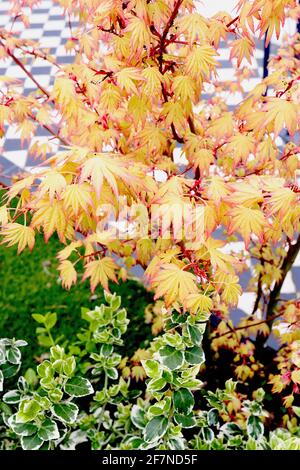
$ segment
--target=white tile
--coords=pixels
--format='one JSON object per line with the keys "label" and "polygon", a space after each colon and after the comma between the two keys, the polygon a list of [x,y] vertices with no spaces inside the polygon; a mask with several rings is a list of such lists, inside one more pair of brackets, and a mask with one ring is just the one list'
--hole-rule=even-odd
{"label": "white tile", "polygon": [[17,151],[8,151],[3,153],[3,157],[7,160],[8,160],[17,166],[21,168],[24,168],[27,160],[27,150],[19,150]]}
{"label": "white tile", "polygon": [[291,272],[289,272],[286,277],[283,284],[281,292],[283,294],[293,293],[297,290],[293,281]]}

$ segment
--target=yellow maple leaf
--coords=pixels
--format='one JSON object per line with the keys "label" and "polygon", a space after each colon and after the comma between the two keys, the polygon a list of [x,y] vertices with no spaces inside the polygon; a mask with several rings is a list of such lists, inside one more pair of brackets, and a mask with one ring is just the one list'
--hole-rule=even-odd
{"label": "yellow maple leaf", "polygon": [[245,57],[250,64],[252,63],[252,58],[255,45],[255,44],[251,39],[247,37],[243,37],[243,38],[238,39],[231,42],[230,61],[233,57],[237,58],[237,67],[239,67],[243,59]]}
{"label": "yellow maple leaf", "polygon": [[104,180],[106,180],[115,195],[118,195],[118,188],[116,178],[116,176],[128,184],[133,182],[137,183],[137,178],[132,175],[125,167],[124,164],[120,158],[116,158],[113,154],[97,153],[99,154],[93,154],[94,156],[88,159],[82,166],[80,180],[81,182],[90,180],[95,190],[97,196],[99,199]]}
{"label": "yellow maple leaf", "polygon": [[34,228],[42,227],[44,231],[44,236],[46,243],[54,232],[56,230],[59,237],[62,242],[66,241],[65,240],[65,231],[67,224],[66,215],[63,209],[62,201],[53,200],[51,204],[49,200],[46,199],[41,201],[37,210],[34,214],[30,225]]}
{"label": "yellow maple leaf", "polygon": [[158,68],[153,66],[149,67],[151,66],[145,68],[142,72],[141,76],[143,77],[144,81],[141,88],[142,88],[143,92],[146,96],[152,97],[153,96],[154,97],[161,93],[161,82],[163,82],[163,77],[161,73],[159,72]]}
{"label": "yellow maple leaf", "polygon": [[192,314],[196,314],[199,312],[208,313],[212,310],[213,304],[212,299],[206,295],[197,293],[199,294],[191,294],[187,296],[186,301],[186,307]]}
{"label": "yellow maple leaf", "polygon": [[209,132],[214,136],[218,138],[230,137],[233,133],[234,128],[233,126],[233,122],[232,113],[230,112],[226,112],[220,117],[212,121],[212,123],[209,127]]}
{"label": "yellow maple leaf", "polygon": [[87,211],[88,207],[92,205],[91,188],[87,183],[78,184],[74,183],[75,184],[68,185],[65,190],[63,196],[63,203],[65,208],[71,208],[74,214],[77,215],[80,210]]}
{"label": "yellow maple leaf", "polygon": [[198,13],[193,13],[179,19],[176,23],[180,33],[184,34],[188,40],[190,44],[193,44],[196,40],[200,40],[200,42],[204,42],[207,38],[209,31],[208,24],[207,26],[207,21],[203,16]]}
{"label": "yellow maple leaf", "polygon": [[270,193],[266,198],[267,206],[270,210],[269,211],[270,216],[275,214],[279,216],[282,221],[289,216],[292,209],[297,205],[298,201],[297,194],[293,192],[290,188],[282,187],[276,187],[272,186]]}
{"label": "yellow maple leaf", "polygon": [[250,240],[250,236],[253,234],[257,235],[262,242],[264,232],[264,228],[268,225],[263,213],[260,210],[242,206],[239,206],[232,209],[229,213],[229,219],[230,217],[228,228],[229,233],[237,232],[241,234],[244,239],[246,247],[249,245]]}
{"label": "yellow maple leaf", "polygon": [[183,304],[185,304],[186,299],[189,294],[197,293],[198,289],[195,282],[197,280],[195,275],[182,269],[174,264],[163,264],[158,274],[154,277],[153,281],[156,286],[155,300],[160,297],[164,297],[167,306],[169,306],[178,299]]}
{"label": "yellow maple leaf", "polygon": [[291,101],[287,101],[283,99],[276,97],[270,97],[266,105],[265,124],[273,123],[274,127],[274,132],[275,136],[278,136],[281,130],[286,127],[290,134],[293,136],[297,128],[297,108],[296,104]]}
{"label": "yellow maple leaf", "polygon": [[7,243],[9,247],[18,243],[18,254],[22,252],[27,245],[31,251],[33,249],[35,242],[35,234],[34,230],[30,227],[16,223],[7,223],[1,231],[1,235],[4,237],[2,243]]}
{"label": "yellow maple leaf", "polygon": [[78,241],[71,242],[71,243],[61,250],[59,252],[57,256],[57,257],[60,261],[64,261],[65,260],[71,255],[73,251],[82,246],[82,242],[78,240]]}
{"label": "yellow maple leaf", "polygon": [[205,242],[205,246],[209,255],[210,260],[212,265],[216,268],[218,268],[222,271],[227,272],[232,272],[233,268],[232,267],[236,259],[232,256],[222,252],[220,248],[224,247],[226,243],[223,241],[210,238]]}
{"label": "yellow maple leaf", "polygon": [[209,77],[212,70],[216,70],[215,69],[217,63],[214,56],[218,55],[215,49],[208,45],[194,46],[192,50],[188,52],[185,63],[185,72],[197,81],[199,80],[199,77]]}
{"label": "yellow maple leaf", "polygon": [[117,81],[117,83],[121,90],[125,90],[128,94],[132,93],[137,94],[138,92],[135,82],[141,80],[141,73],[139,69],[132,67],[126,67],[121,70],[115,74]]}
{"label": "yellow maple leaf", "polygon": [[238,283],[239,279],[237,275],[222,273],[224,272],[219,271],[215,277],[216,288],[221,291],[221,297],[224,302],[233,306],[237,305],[240,294],[241,296],[242,291],[241,287]]}
{"label": "yellow maple leaf", "polygon": [[149,28],[146,22],[141,18],[137,16],[133,16],[129,21],[125,31],[130,34],[130,43],[133,53],[140,55],[143,51],[144,45],[149,54],[152,36]]}
{"label": "yellow maple leaf", "polygon": [[65,189],[66,185],[66,181],[63,175],[56,171],[52,171],[47,172],[41,183],[39,187],[40,196],[42,197],[47,193],[49,194],[49,198],[51,202],[55,196],[58,195]]}
{"label": "yellow maple leaf", "polygon": [[86,264],[85,268],[85,272],[83,276],[83,280],[90,278],[91,291],[93,292],[98,284],[101,284],[105,290],[109,290],[108,285],[108,281],[111,280],[117,283],[117,279],[115,273],[118,267],[112,258],[108,257],[104,257],[104,258],[92,261]]}
{"label": "yellow maple leaf", "polygon": [[77,273],[74,267],[73,262],[72,264],[69,260],[65,260],[58,266],[59,272],[60,270],[60,275],[62,282],[62,286],[69,290],[73,284],[75,284],[77,280]]}
{"label": "yellow maple leaf", "polygon": [[299,384],[300,384],[300,369],[296,370],[294,370],[291,375],[291,378],[294,383]]}

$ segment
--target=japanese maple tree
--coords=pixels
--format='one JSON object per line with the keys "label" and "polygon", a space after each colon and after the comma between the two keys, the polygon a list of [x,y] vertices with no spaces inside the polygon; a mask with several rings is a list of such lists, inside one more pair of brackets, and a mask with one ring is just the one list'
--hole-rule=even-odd
{"label": "japanese maple tree", "polygon": [[[101,284],[107,291],[110,281],[125,280],[131,268],[139,263],[145,270],[145,279],[157,299],[164,301],[166,315],[175,310],[199,322],[208,321],[213,312],[218,325],[208,327],[212,354],[223,349],[233,351],[235,375],[243,381],[265,371],[259,355],[280,316],[290,327],[281,338],[284,344],[278,356],[279,372],[271,377],[275,392],[287,389],[285,405],[291,406],[300,384],[299,327],[300,304],[296,299],[284,302],[279,298],[282,285],[299,251],[299,189],[296,180],[300,150],[297,135],[300,123],[300,50],[299,35],[288,38],[270,62],[270,75],[246,93],[244,86],[251,74],[250,66],[255,50],[255,37],[278,38],[287,17],[299,19],[300,10],[296,0],[239,0],[235,17],[222,10],[209,19],[199,13],[196,2],[189,0],[57,0],[67,14],[79,17],[79,27],[71,29],[66,48],[75,56],[72,65],[62,65],[34,40],[21,39],[8,28],[0,30],[0,55],[14,61],[33,82],[35,90],[25,97],[22,87],[14,77],[1,77],[0,122],[2,135],[6,125],[16,125],[23,141],[31,141],[39,125],[49,132],[49,143],[35,141],[29,151],[45,159],[35,172],[19,178],[7,189],[0,212],[3,241],[9,245],[18,245],[18,254],[26,247],[33,248],[36,232],[43,232],[46,243],[55,232],[64,246],[58,254],[60,275],[64,286],[69,290],[81,272],[93,291]],[[235,327],[229,314],[242,293],[238,277],[247,267],[249,256],[257,260],[250,288],[258,293],[251,312]],[[26,67],[27,58],[49,61],[57,70],[53,87],[45,89]],[[236,71],[231,81],[222,81],[218,74],[218,49],[225,43]],[[13,0],[12,5],[12,21],[17,18],[28,24],[23,7],[36,5],[36,0]],[[243,93],[243,97],[233,110],[226,102],[226,94]],[[242,240],[240,252],[232,252],[230,242]],[[282,145],[279,136],[285,132],[287,143]],[[186,210],[188,223],[183,226],[181,221]],[[15,196],[19,199],[16,208],[10,205]],[[109,223],[112,213],[117,221],[115,225]],[[223,231],[221,239],[216,234],[217,227]],[[176,158],[178,152],[184,157],[183,163]],[[121,219],[127,223],[122,233]]]}

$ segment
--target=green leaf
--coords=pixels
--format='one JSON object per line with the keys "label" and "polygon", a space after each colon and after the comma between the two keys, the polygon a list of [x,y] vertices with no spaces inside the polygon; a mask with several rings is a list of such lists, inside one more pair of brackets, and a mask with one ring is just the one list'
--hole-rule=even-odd
{"label": "green leaf", "polygon": [[40,314],[32,314],[32,318],[38,323],[40,324],[44,324],[45,322],[45,316]]}
{"label": "green leaf", "polygon": [[2,399],[5,403],[10,404],[15,404],[20,402],[22,396],[19,390],[11,390],[9,391],[3,395]]}
{"label": "green leaf", "polygon": [[56,422],[48,418],[43,421],[43,422],[38,432],[38,436],[43,440],[45,441],[54,440],[58,439],[60,436]]}
{"label": "green leaf", "polygon": [[9,425],[15,433],[21,436],[28,436],[32,435],[36,433],[38,429],[36,424],[32,423],[17,423],[16,420],[16,415],[13,415],[9,418],[8,423]]}
{"label": "green leaf", "polygon": [[247,420],[247,432],[249,436],[256,440],[258,440],[263,436],[264,432],[264,426],[259,417],[258,416],[250,415]]}
{"label": "green leaf", "polygon": [[234,436],[241,434],[242,434],[242,431],[240,427],[235,423],[224,423],[226,424],[222,425],[220,429],[221,429],[222,433],[224,433],[228,438]]}
{"label": "green leaf", "polygon": [[10,363],[15,364],[20,364],[21,362],[21,351],[16,347],[12,347],[8,349],[7,354],[7,359]]}
{"label": "green leaf", "polygon": [[117,380],[118,378],[118,372],[116,368],[113,367],[111,368],[106,369],[106,373],[109,378],[113,380]]}
{"label": "green leaf", "polygon": [[207,414],[207,422],[209,426],[216,426],[218,422],[219,416],[218,410],[216,408],[211,408]]}
{"label": "green leaf", "polygon": [[206,427],[204,427],[203,429],[202,427],[202,432],[203,440],[207,443],[211,443],[214,439],[214,433],[210,428]]}
{"label": "green leaf", "polygon": [[1,346],[1,343],[0,345],[0,364],[4,363],[6,361],[6,357],[5,348]]}
{"label": "green leaf", "polygon": [[187,327],[188,333],[191,340],[193,344],[197,346],[201,345],[202,340],[203,336],[202,331],[197,325],[192,325],[188,324]]}
{"label": "green leaf", "polygon": [[173,402],[175,410],[180,414],[182,414],[189,415],[191,412],[194,406],[195,402],[194,397],[190,390],[189,390],[185,388],[182,388],[174,392],[173,397]]}
{"label": "green leaf", "polygon": [[74,373],[76,366],[76,362],[74,356],[72,356],[67,358],[66,358],[63,363],[63,373],[70,377]]}
{"label": "green leaf", "polygon": [[164,366],[166,366],[168,369],[173,370],[179,369],[182,365],[184,361],[184,356],[182,351],[178,350],[177,349],[170,346],[163,346],[163,347],[159,349],[159,354],[162,362]]}
{"label": "green leaf", "polygon": [[73,403],[61,403],[57,404],[54,404],[52,408],[52,413],[59,419],[63,422],[71,424],[74,423],[77,417],[79,411],[78,406]]}
{"label": "green leaf", "polygon": [[18,341],[14,341],[14,346],[19,348],[20,347],[24,347],[28,345],[28,343],[24,340],[16,340]]}
{"label": "green leaf", "polygon": [[102,344],[100,350],[100,354],[104,356],[105,357],[109,357],[112,353],[114,348],[113,347],[111,344]]}
{"label": "green leaf", "polygon": [[191,348],[190,348],[185,351],[185,359],[189,364],[194,365],[201,365],[205,360],[205,356],[203,351],[201,347],[195,346]]}
{"label": "green leaf", "polygon": [[46,314],[45,323],[45,327],[48,329],[50,329],[54,327],[57,321],[57,314],[55,313],[48,313]]}
{"label": "green leaf", "polygon": [[46,360],[44,360],[37,368],[38,375],[43,378],[52,378],[54,375],[54,370],[52,365],[50,361]]}
{"label": "green leaf", "polygon": [[151,393],[153,392],[162,390],[165,386],[167,382],[166,382],[164,378],[160,378],[156,379],[152,379],[148,382],[147,387],[147,391]]}
{"label": "green leaf", "polygon": [[34,419],[38,414],[41,410],[41,407],[37,400],[33,399],[26,399],[21,402],[19,406],[19,410],[16,415],[16,422],[19,423],[25,423],[34,420]]}
{"label": "green leaf", "polygon": [[176,413],[174,415],[174,419],[177,424],[182,426],[184,428],[192,428],[196,426],[196,421],[192,413],[189,415],[184,415]]}
{"label": "green leaf", "polygon": [[144,430],[144,435],[145,441],[150,443],[151,442],[159,440],[166,433],[168,426],[168,419],[165,417],[161,416],[157,416],[153,418],[147,423],[147,424]]}
{"label": "green leaf", "polygon": [[297,417],[299,417],[300,419],[300,407],[298,406],[293,406],[292,408]]}
{"label": "green leaf", "polygon": [[6,364],[2,365],[2,370],[3,376],[4,378],[8,378],[12,377],[17,374],[21,366],[21,364]]}
{"label": "green leaf", "polygon": [[82,377],[73,377],[67,381],[64,387],[65,392],[69,395],[77,397],[80,397],[88,395],[93,393],[95,391],[94,390],[91,383],[86,379]]}
{"label": "green leaf", "polygon": [[148,377],[153,378],[159,378],[162,372],[159,367],[159,363],[157,361],[150,359],[146,360],[144,360],[142,361],[142,365]]}
{"label": "green leaf", "polygon": [[38,450],[42,445],[44,441],[36,434],[34,435],[28,436],[22,436],[21,439],[21,445],[23,450]]}
{"label": "green leaf", "polygon": [[185,450],[185,442],[183,438],[179,437],[172,437],[168,442],[171,450]]}
{"label": "green leaf", "polygon": [[134,425],[139,429],[145,430],[144,429],[146,425],[145,414],[144,410],[137,405],[133,405],[131,412],[131,420]]}
{"label": "green leaf", "polygon": [[33,386],[37,384],[38,380],[37,375],[34,369],[30,368],[28,368],[25,373],[24,376],[24,377],[26,381],[29,385],[29,386]]}

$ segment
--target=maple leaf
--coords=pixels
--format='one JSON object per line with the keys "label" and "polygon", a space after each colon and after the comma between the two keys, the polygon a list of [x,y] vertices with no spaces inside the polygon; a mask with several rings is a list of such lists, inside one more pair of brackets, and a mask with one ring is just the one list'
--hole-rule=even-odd
{"label": "maple leaf", "polygon": [[2,225],[6,225],[8,223],[9,217],[9,213],[6,205],[4,205],[0,207],[0,224]]}
{"label": "maple leaf", "polygon": [[182,32],[187,38],[190,44],[193,44],[196,40],[200,40],[200,42],[204,42],[207,38],[209,31],[208,24],[207,26],[207,21],[203,16],[198,13],[193,13],[179,19],[176,24],[181,34]]}
{"label": "maple leaf", "polygon": [[77,280],[77,273],[74,267],[73,262],[72,264],[69,260],[65,260],[58,266],[59,272],[60,270],[60,275],[62,282],[62,286],[69,290],[73,284],[75,284]]}
{"label": "maple leaf", "polygon": [[195,281],[196,281],[195,275],[182,269],[174,264],[163,264],[158,274],[154,277],[153,282],[157,285],[154,299],[155,298],[164,297],[167,307],[177,300],[184,304],[188,295],[190,294],[197,293],[198,291]]}
{"label": "maple leaf", "polygon": [[65,231],[67,224],[66,215],[63,209],[63,202],[54,199],[51,204],[47,199],[40,202],[39,207],[33,216],[31,223],[31,227],[34,228],[43,227],[45,241],[47,242],[51,236],[54,232],[56,230],[59,237],[62,242],[66,241],[65,240]]}
{"label": "maple leaf", "polygon": [[217,63],[213,56],[218,55],[215,49],[208,45],[202,45],[193,47],[192,51],[188,53],[185,63],[185,72],[197,81],[201,77],[209,77],[211,71],[215,69]]}
{"label": "maple leaf", "polygon": [[233,120],[232,113],[230,112],[226,112],[220,117],[214,120],[210,126],[209,127],[209,132],[214,136],[218,138],[230,137],[233,133],[234,128],[233,125]]}
{"label": "maple leaf", "polygon": [[186,119],[183,112],[183,108],[179,101],[175,102],[170,101],[163,104],[162,116],[165,116],[165,121],[166,125],[170,127],[172,123],[178,131],[183,131],[186,127]]}
{"label": "maple leaf", "polygon": [[253,209],[248,207],[238,206],[231,210],[229,213],[230,220],[228,228],[228,233],[232,233],[236,231],[241,234],[244,239],[246,247],[248,247],[250,240],[250,236],[253,234],[257,235],[262,242],[264,232],[264,228],[268,225],[263,213],[257,209]]}
{"label": "maple leaf", "polygon": [[73,251],[82,246],[82,242],[80,241],[75,241],[73,242],[72,242],[64,248],[58,252],[57,258],[61,261],[63,261],[65,260],[71,255]]}
{"label": "maple leaf", "polygon": [[187,296],[186,301],[186,307],[192,314],[196,314],[199,312],[208,313],[212,310],[213,306],[213,303],[211,298],[206,295],[197,293],[199,294],[191,294]]}
{"label": "maple leaf", "polygon": [[66,185],[66,181],[63,175],[56,171],[49,171],[43,179],[39,187],[40,196],[43,197],[48,192],[50,201],[52,201],[56,195],[58,195],[65,189]]}
{"label": "maple leaf", "polygon": [[230,203],[233,205],[241,205],[246,207],[250,207],[255,206],[259,203],[263,202],[264,200],[262,193],[257,181],[253,180],[254,181],[246,181],[235,183],[231,183],[230,187],[232,191],[228,197],[227,195],[224,199],[225,201]]}
{"label": "maple leaf", "polygon": [[153,66],[149,66],[143,70],[141,75],[144,80],[141,87],[146,96],[153,97],[157,96],[157,94],[161,95],[161,84],[163,81],[163,75],[159,72],[158,68]]}
{"label": "maple leaf", "polygon": [[219,271],[215,277],[215,280],[217,289],[222,291],[221,294],[222,299],[228,304],[235,306],[238,302],[239,296],[241,295],[242,291],[241,287],[238,283],[239,279],[238,276],[231,274],[226,274]]}
{"label": "maple leaf", "polygon": [[87,183],[77,184],[79,183],[73,183],[75,184],[68,185],[65,190],[63,196],[63,204],[66,209],[71,208],[74,214],[77,215],[80,210],[87,211],[88,207],[92,205],[91,188]]}
{"label": "maple leaf", "polygon": [[99,199],[104,180],[108,183],[114,194],[118,196],[118,188],[116,178],[117,177],[125,182],[129,183],[137,182],[137,180],[125,167],[121,159],[117,158],[112,154],[99,153],[88,159],[82,166],[80,178],[80,182],[90,180],[95,190],[97,196]]}
{"label": "maple leaf", "polygon": [[139,69],[131,67],[124,67],[123,69],[118,72],[115,73],[117,81],[117,83],[121,90],[125,90],[128,94],[132,93],[137,94],[138,92],[135,82],[136,81],[140,81],[141,79],[141,73]]}
{"label": "maple leaf", "polygon": [[205,242],[205,246],[209,254],[209,258],[213,267],[218,268],[222,271],[227,272],[232,272],[233,268],[232,267],[235,262],[235,258],[232,256],[222,252],[220,248],[224,247],[225,243],[224,241],[210,238]]}
{"label": "maple leaf", "polygon": [[297,107],[295,103],[279,98],[273,97],[269,97],[266,106],[266,110],[265,125],[266,125],[272,122],[274,126],[274,133],[277,137],[281,131],[285,126],[291,135],[295,133],[297,126]]}
{"label": "maple leaf", "polygon": [[232,47],[230,53],[230,59],[231,61],[234,57],[237,58],[237,67],[239,67],[244,57],[251,64],[252,62],[253,50],[255,46],[255,44],[251,39],[247,37],[243,37],[243,38],[238,39],[231,42],[230,45]]}
{"label": "maple leaf", "polygon": [[125,30],[126,32],[130,33],[130,44],[133,52],[140,55],[143,51],[145,46],[149,54],[152,36],[149,28],[143,19],[138,17],[133,16],[129,21],[127,26]]}
{"label": "maple leaf", "polygon": [[184,75],[179,75],[175,77],[172,85],[172,89],[176,97],[180,98],[184,103],[188,102],[189,100],[193,102],[194,102],[196,93],[196,86],[195,82],[191,77]]}
{"label": "maple leaf", "polygon": [[266,203],[269,210],[269,215],[277,214],[281,218],[279,219],[283,220],[288,217],[291,213],[292,209],[296,206],[298,202],[298,198],[296,193],[289,188],[283,187],[276,187],[272,184],[270,188],[270,193],[266,197]]}
{"label": "maple leaf", "polygon": [[117,283],[117,279],[115,273],[118,267],[112,258],[108,257],[104,257],[104,258],[92,261],[86,264],[85,272],[83,276],[83,280],[90,278],[91,291],[94,292],[97,285],[101,284],[105,290],[109,290],[108,285],[108,281],[111,280]]}
{"label": "maple leaf", "polygon": [[9,247],[18,243],[18,254],[20,254],[25,248],[27,245],[31,251],[33,249],[35,242],[35,234],[34,230],[30,227],[16,223],[8,223],[3,227],[0,234],[4,237],[2,243],[7,243]]}
{"label": "maple leaf", "polygon": [[238,163],[240,159],[244,164],[247,160],[250,154],[254,152],[255,142],[252,136],[248,134],[244,134],[238,133],[240,134],[235,135],[230,138],[226,147],[226,152],[230,152],[233,156],[235,162]]}

